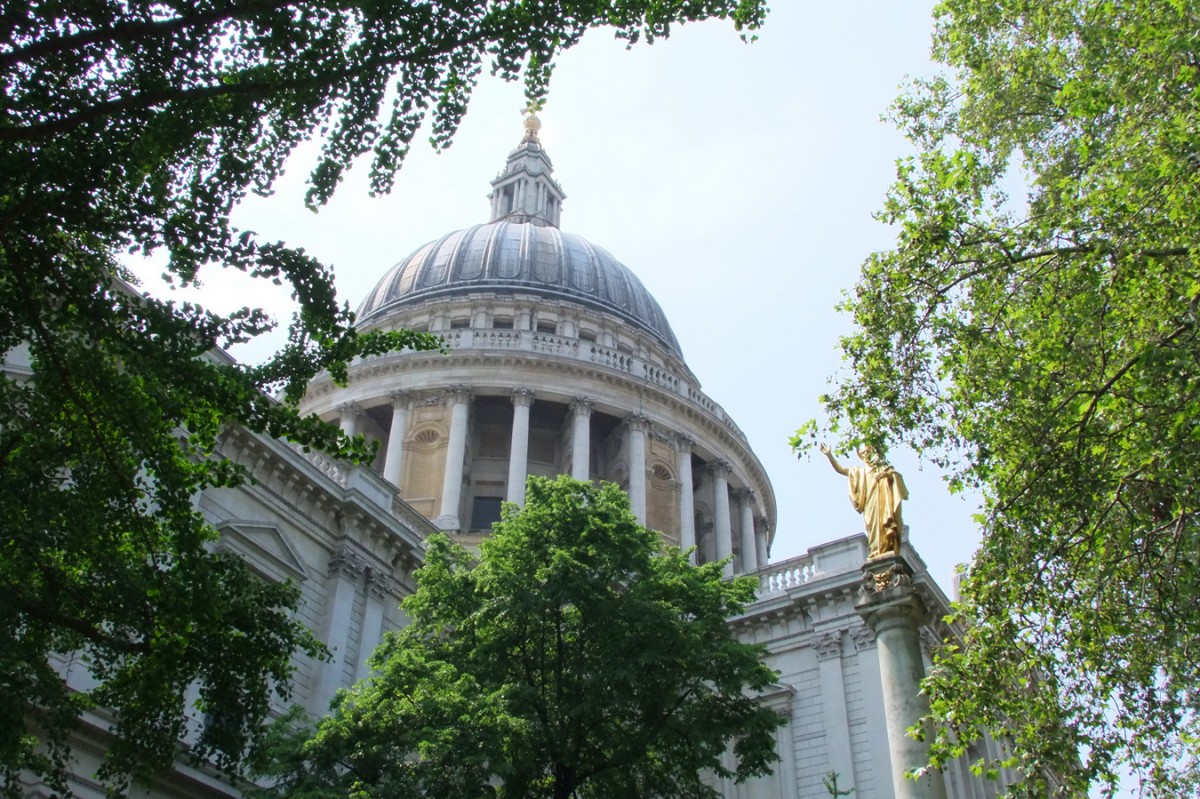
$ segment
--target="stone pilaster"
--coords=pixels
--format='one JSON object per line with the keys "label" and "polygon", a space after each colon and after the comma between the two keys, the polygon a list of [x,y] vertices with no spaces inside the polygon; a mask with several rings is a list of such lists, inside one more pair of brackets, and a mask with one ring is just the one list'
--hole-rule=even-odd
{"label": "stone pilaster", "polygon": [[885,556],[868,560],[863,567],[863,581],[855,608],[874,634],[879,664],[895,799],[947,799],[943,773],[932,768],[917,780],[904,777],[907,772],[923,768],[928,764],[929,749],[927,741],[909,737],[905,731],[918,723],[929,711],[928,700],[919,690],[925,672],[921,648],[921,627],[928,618],[929,612],[912,584],[912,569],[901,556]]}

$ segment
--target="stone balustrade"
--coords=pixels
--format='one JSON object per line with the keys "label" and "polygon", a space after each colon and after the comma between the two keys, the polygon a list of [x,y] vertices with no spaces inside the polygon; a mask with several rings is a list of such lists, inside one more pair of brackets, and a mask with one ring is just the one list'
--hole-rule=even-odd
{"label": "stone balustrade", "polygon": [[818,574],[812,554],[805,554],[759,569],[755,574],[760,582],[758,593],[759,598],[785,592],[789,589],[803,585]]}
{"label": "stone balustrade", "polygon": [[449,349],[493,349],[531,352],[584,361],[642,379],[666,391],[680,396],[701,407],[717,419],[741,441],[747,441],[746,436],[723,409],[696,386],[665,368],[626,352],[597,343],[536,331],[486,328],[488,329],[457,329],[440,332]]}

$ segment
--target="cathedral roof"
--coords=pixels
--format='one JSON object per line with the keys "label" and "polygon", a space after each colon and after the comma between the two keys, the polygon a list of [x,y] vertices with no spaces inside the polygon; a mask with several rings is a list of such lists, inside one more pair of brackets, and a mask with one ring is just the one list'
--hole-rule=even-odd
{"label": "cathedral roof", "polygon": [[565,300],[614,315],[658,339],[665,346],[681,356],[680,346],[660,306],[639,279],[610,253],[577,235],[562,232],[554,227],[529,221],[497,221],[449,233],[419,248],[387,272],[358,309],[359,323],[370,324],[405,306],[435,298],[446,298],[481,291],[541,296],[548,299]]}
{"label": "cathedral roof", "polygon": [[509,154],[504,169],[493,181],[491,222],[450,233],[424,245],[388,271],[358,309],[358,321],[364,325],[383,321],[391,312],[418,302],[482,291],[540,296],[549,299],[569,301],[612,314],[653,337],[682,358],[680,346],[660,307],[641,281],[611,254],[579,236],[559,231],[558,224],[564,193],[552,176],[552,165],[538,138],[539,120],[532,112],[525,121],[525,135],[520,145]]}

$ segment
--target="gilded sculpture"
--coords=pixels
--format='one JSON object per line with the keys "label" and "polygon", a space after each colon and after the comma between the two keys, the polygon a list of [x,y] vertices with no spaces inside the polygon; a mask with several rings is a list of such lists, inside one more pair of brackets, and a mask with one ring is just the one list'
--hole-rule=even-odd
{"label": "gilded sculpture", "polygon": [[868,447],[859,448],[858,453],[864,465],[848,468],[839,463],[828,446],[823,443],[818,448],[828,459],[835,471],[848,478],[849,497],[855,510],[863,515],[869,546],[868,559],[899,554],[903,527],[901,509],[902,501],[908,498],[908,492],[901,475]]}

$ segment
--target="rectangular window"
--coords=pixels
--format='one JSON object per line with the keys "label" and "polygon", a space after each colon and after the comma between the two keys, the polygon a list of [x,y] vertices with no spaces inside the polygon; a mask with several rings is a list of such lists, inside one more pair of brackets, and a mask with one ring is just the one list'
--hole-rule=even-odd
{"label": "rectangular window", "polygon": [[578,335],[579,339],[583,341],[590,342],[596,342],[596,338],[595,334],[590,332],[584,331],[580,331]]}
{"label": "rectangular window", "polygon": [[539,333],[551,334],[552,335],[557,333],[557,326],[555,322],[539,321],[538,320],[536,328]]}
{"label": "rectangular window", "polygon": [[493,524],[501,519],[500,509],[503,500],[499,497],[489,497],[475,496],[473,504],[470,530],[490,530]]}
{"label": "rectangular window", "polygon": [[470,325],[469,319],[454,319],[450,321],[450,329],[467,329]]}
{"label": "rectangular window", "polygon": [[495,318],[493,320],[492,327],[496,329],[513,329],[514,325],[512,318]]}

